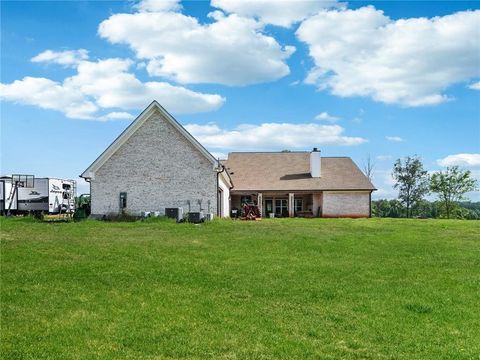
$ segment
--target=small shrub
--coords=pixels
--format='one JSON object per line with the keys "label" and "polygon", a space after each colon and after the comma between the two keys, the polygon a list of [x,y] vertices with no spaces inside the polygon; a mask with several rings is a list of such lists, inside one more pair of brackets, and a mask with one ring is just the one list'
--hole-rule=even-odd
{"label": "small shrub", "polygon": [[33,214],[32,213],[34,219],[41,221],[43,221],[45,217],[43,211],[34,211]]}
{"label": "small shrub", "polygon": [[106,221],[115,222],[133,222],[137,221],[140,217],[127,213],[129,212],[124,211],[120,213],[110,213],[103,216],[102,220]]}

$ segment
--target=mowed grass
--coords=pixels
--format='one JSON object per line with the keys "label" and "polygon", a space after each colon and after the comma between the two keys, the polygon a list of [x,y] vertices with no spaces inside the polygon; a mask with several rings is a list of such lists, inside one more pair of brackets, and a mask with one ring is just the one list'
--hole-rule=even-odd
{"label": "mowed grass", "polygon": [[480,222],[469,221],[368,219],[266,219],[260,222],[218,221],[202,225],[178,224],[166,220],[129,223],[86,222],[47,224],[19,218],[1,219],[1,358],[6,359],[389,359],[480,359]]}

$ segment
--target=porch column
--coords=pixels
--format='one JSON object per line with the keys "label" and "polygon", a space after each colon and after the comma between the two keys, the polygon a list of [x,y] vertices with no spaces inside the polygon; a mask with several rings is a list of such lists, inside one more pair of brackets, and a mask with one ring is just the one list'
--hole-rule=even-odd
{"label": "porch column", "polygon": [[294,193],[289,193],[288,198],[289,198],[288,203],[288,207],[289,217],[294,217]]}
{"label": "porch column", "polygon": [[262,193],[258,193],[257,196],[257,204],[260,214],[261,217],[263,217],[263,195]]}

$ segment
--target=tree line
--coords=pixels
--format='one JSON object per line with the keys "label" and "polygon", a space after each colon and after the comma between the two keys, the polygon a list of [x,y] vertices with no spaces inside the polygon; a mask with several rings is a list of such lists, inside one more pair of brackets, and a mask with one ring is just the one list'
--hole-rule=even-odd
{"label": "tree line", "polygon": [[[419,156],[409,156],[403,159],[397,159],[394,164],[392,175],[395,182],[394,188],[398,190],[398,199],[392,200],[380,200],[372,202],[372,216],[383,217],[411,217],[480,219],[480,202],[474,203],[466,201],[465,193],[477,190],[477,181],[473,179],[470,171],[462,169],[457,166],[451,166],[442,171],[437,171],[430,175],[424,168],[422,161]],[[366,175],[370,178],[372,171],[372,166],[368,158],[365,170]],[[426,201],[425,197],[430,194],[436,194],[437,201]]]}

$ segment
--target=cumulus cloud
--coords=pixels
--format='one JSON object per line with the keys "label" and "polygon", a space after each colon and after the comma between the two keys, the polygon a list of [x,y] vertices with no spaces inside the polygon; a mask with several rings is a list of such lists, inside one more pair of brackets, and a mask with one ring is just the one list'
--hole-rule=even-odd
{"label": "cumulus cloud", "polygon": [[302,21],[308,17],[317,13],[322,9],[339,6],[340,4],[334,0],[320,0],[316,1],[292,0],[212,0],[210,4],[214,7],[219,8],[229,13],[234,13],[244,17],[254,17],[264,23],[285,27],[289,27],[295,23]]}
{"label": "cumulus cloud", "polygon": [[470,89],[475,90],[480,90],[480,81],[473,83],[470,85],[469,86]]}
{"label": "cumulus cloud", "polygon": [[180,0],[143,0],[133,7],[137,9],[142,12],[152,12],[173,11],[177,11],[181,9],[181,5],[179,4]]}
{"label": "cumulus cloud", "polygon": [[[113,58],[95,61],[81,61],[77,66],[77,74],[66,78],[62,83],[44,78],[26,77],[21,80],[17,80],[10,84],[0,84],[0,98],[4,100],[21,103],[64,112],[68,118],[108,120],[106,118],[95,115],[99,109],[117,108],[122,110],[141,109],[147,106],[151,101],[156,100],[173,113],[191,113],[215,110],[223,104],[225,99],[219,95],[196,92],[180,86],[174,86],[165,82],[142,82],[133,74],[128,71],[133,64],[132,60]],[[110,119],[121,117],[118,112],[110,114]]]}
{"label": "cumulus cloud", "polygon": [[323,11],[305,20],[296,32],[298,38],[309,46],[309,52],[315,63],[305,81],[316,85],[320,90],[328,89],[335,95],[344,97],[357,96],[370,97],[377,101],[406,106],[422,106],[439,104],[450,99],[444,92],[451,85],[467,81],[480,76],[480,53],[478,49],[478,25],[480,21],[480,11],[464,11],[441,17],[427,18],[415,18],[392,20],[374,7],[369,6],[353,10],[331,11]]}
{"label": "cumulus cloud", "polygon": [[131,114],[127,112],[111,112],[107,114],[99,117],[97,118],[102,121],[119,120],[130,120],[134,118],[135,117]]}
{"label": "cumulus cloud", "polygon": [[138,58],[148,60],[147,70],[150,75],[163,77],[183,84],[194,83],[215,83],[227,85],[244,85],[272,81],[288,75],[290,71],[286,61],[295,50],[294,46],[282,46],[271,36],[266,35],[263,31],[263,24],[252,18],[247,18],[232,14],[227,16],[219,10],[208,15],[215,21],[211,23],[202,24],[195,18],[178,12],[161,10],[163,11],[114,14],[100,24],[98,31],[99,35],[114,44],[125,44],[134,50]]}
{"label": "cumulus cloud", "polygon": [[476,167],[480,166],[480,154],[472,153],[460,153],[462,154],[449,155],[442,159],[437,160],[437,163],[441,166],[454,166],[454,165],[470,167]]}
{"label": "cumulus cloud", "polygon": [[404,139],[398,136],[385,136],[386,140],[393,142],[403,142],[404,140]]}
{"label": "cumulus cloud", "polygon": [[58,51],[47,50],[37,55],[31,59],[32,62],[37,63],[43,62],[48,63],[54,63],[66,66],[74,66],[78,65],[81,61],[86,60],[89,58],[87,50],[83,49],[79,49],[77,50],[70,50],[62,51],[56,52]]}
{"label": "cumulus cloud", "polygon": [[340,145],[347,146],[358,145],[366,142],[366,139],[359,137],[351,137],[343,135],[344,129],[337,125],[327,125],[282,123],[244,124],[230,130],[221,128],[217,125],[212,123],[207,125],[189,124],[184,127],[204,145],[208,148],[216,148],[234,150],[250,150],[294,148],[299,149],[309,148],[313,146],[326,145]]}
{"label": "cumulus cloud", "polygon": [[49,79],[32,77],[27,76],[20,80],[16,80],[10,84],[0,84],[0,99],[27,105],[34,105],[44,109],[55,110],[64,112],[67,117],[82,119],[92,119],[94,114],[98,109],[94,102],[88,100],[79,89],[67,88],[60,83]]}
{"label": "cumulus cloud", "polygon": [[329,114],[327,113],[329,112],[322,112],[315,116],[315,120],[322,120],[331,122],[335,122],[335,121],[339,120],[339,117],[333,116]]}
{"label": "cumulus cloud", "polygon": [[213,110],[221,106],[224,100],[221,96],[196,92],[164,82],[142,82],[127,70],[133,65],[132,60],[112,58],[95,62],[82,62],[78,68],[78,74],[65,80],[66,85],[81,89],[82,92],[94,98],[99,106],[106,108],[136,109],[146,107],[152,100],[156,100],[166,108],[175,113],[190,113]]}
{"label": "cumulus cloud", "polygon": [[221,152],[211,151],[213,152],[209,152],[217,159],[224,160],[228,158],[228,155],[222,152]]}

